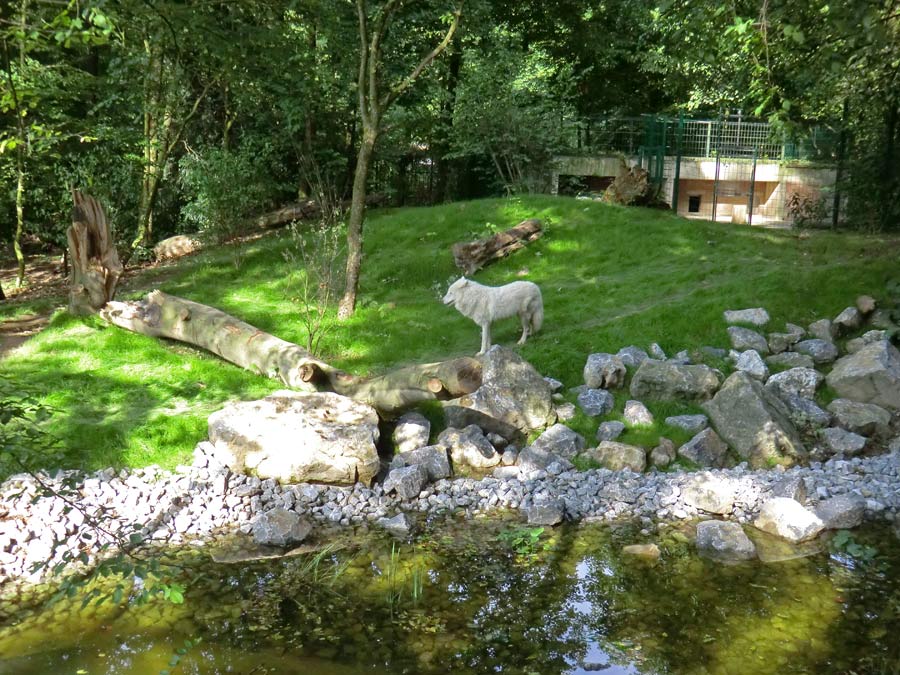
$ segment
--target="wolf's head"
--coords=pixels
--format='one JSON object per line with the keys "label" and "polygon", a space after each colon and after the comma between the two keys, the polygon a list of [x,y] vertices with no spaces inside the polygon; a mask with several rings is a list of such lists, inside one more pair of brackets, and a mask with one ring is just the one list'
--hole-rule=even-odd
{"label": "wolf's head", "polygon": [[459,295],[468,284],[469,282],[465,277],[461,277],[452,284],[451,285],[442,300],[444,304],[453,306],[458,299]]}

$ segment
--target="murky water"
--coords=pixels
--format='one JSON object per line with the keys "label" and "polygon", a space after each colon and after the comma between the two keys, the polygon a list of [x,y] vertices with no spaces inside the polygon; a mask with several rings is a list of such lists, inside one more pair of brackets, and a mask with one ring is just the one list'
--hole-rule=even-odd
{"label": "murky water", "polygon": [[[683,532],[656,537],[663,555],[656,563],[622,554],[622,545],[642,541],[632,528],[573,527],[539,533],[508,522],[475,522],[437,530],[408,544],[381,537],[317,557],[310,555],[244,564],[203,563],[181,606],[158,600],[143,605],[106,603],[83,610],[78,599],[18,612],[0,628],[0,673],[21,675],[156,674],[160,672],[325,675],[357,673],[513,673],[549,675],[559,673],[677,673],[681,674],[900,673],[900,547],[892,529],[871,527],[810,557],[728,566],[697,557]],[[767,559],[792,557],[763,540]]]}

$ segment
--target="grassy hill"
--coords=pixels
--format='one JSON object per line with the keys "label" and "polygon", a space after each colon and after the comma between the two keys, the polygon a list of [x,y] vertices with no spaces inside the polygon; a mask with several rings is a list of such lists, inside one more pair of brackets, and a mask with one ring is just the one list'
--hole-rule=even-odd
{"label": "grassy hill", "polygon": [[[403,364],[475,353],[480,345],[480,329],[438,299],[457,274],[449,246],[511,226],[530,216],[544,219],[547,233],[540,241],[473,276],[479,282],[494,285],[525,278],[541,285],[545,304],[545,327],[519,351],[540,370],[572,387],[582,383],[581,372],[588,353],[657,342],[669,353],[707,345],[728,347],[722,310],[764,305],[773,318],[769,330],[781,330],[785,321],[805,325],[818,318],[834,316],[863,292],[879,298],[888,279],[900,275],[900,239],[895,237],[768,230],[682,219],[667,212],[617,207],[565,198],[538,196],[459,203],[429,208],[384,209],[371,214],[367,224],[359,311],[350,322],[335,324],[320,345],[323,358],[354,373],[372,373]],[[65,466],[87,468],[157,464],[170,467],[187,459],[194,444],[205,437],[207,415],[230,399],[251,399],[279,386],[187,346],[141,337],[104,324],[98,319],[77,320],[60,311],[42,333],[0,363],[0,373],[55,409],[50,428],[65,446]],[[303,344],[306,338],[295,296],[302,269],[284,253],[296,245],[284,230],[252,242],[223,247],[149,271],[129,283],[119,297],[136,297],[153,287],[226,310],[272,334]],[[495,325],[494,342],[513,346],[520,332],[516,318]],[[632,432],[632,440],[646,442],[673,431],[660,425],[640,433]],[[650,405],[658,416],[688,409],[670,405]],[[591,435],[598,422],[580,418],[573,425]],[[0,308],[0,320],[22,309]],[[619,410],[627,397],[619,395]]]}

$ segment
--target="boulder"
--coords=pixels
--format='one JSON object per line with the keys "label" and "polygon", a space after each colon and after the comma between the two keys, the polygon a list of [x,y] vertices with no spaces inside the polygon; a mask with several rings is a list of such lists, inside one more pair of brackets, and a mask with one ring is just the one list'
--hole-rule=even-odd
{"label": "boulder", "polygon": [[867,316],[874,312],[877,306],[875,299],[867,295],[862,295],[857,297],[855,304],[860,313]]}
{"label": "boulder", "polygon": [[748,537],[739,523],[715,520],[701,521],[697,526],[696,546],[700,555],[724,562],[735,562],[756,559],[756,547]]}
{"label": "boulder", "polygon": [[392,469],[385,480],[383,486],[384,493],[395,492],[403,499],[408,500],[417,498],[428,482],[429,478],[428,472],[422,464],[415,464],[405,467]]}
{"label": "boulder", "polygon": [[688,442],[678,448],[677,455],[699,466],[708,467],[724,467],[727,461],[728,446],[713,429],[707,428],[698,433]]}
{"label": "boulder", "polygon": [[861,350],[865,347],[871,344],[887,340],[888,336],[886,330],[871,330],[858,337],[847,341],[845,347],[847,354],[852,354]]}
{"label": "boulder", "polygon": [[809,334],[814,338],[830,342],[834,340],[835,331],[830,319],[821,319],[810,324],[808,328]]}
{"label": "boulder", "polygon": [[199,251],[202,247],[202,242],[197,236],[184,234],[172,236],[157,243],[153,250],[157,260],[175,259]]}
{"label": "boulder", "polygon": [[400,513],[391,518],[384,517],[377,519],[376,524],[395,536],[404,536],[409,535],[412,530],[412,524],[405,513]]}
{"label": "boulder", "polygon": [[541,470],[545,470],[552,464],[556,463],[563,467],[567,470],[573,468],[573,464],[565,458],[541,450],[532,446],[527,446],[518,453],[515,465],[521,472],[529,472]]}
{"label": "boulder", "polygon": [[487,469],[495,466],[501,462],[501,456],[485,437],[481,428],[473,424],[468,426],[461,430],[452,427],[444,430],[438,437],[438,444],[448,449],[454,467],[467,466],[476,469]]}
{"label": "boulder", "polygon": [[770,318],[768,312],[763,308],[752,308],[740,310],[726,310],[723,315],[724,319],[727,324],[750,324],[758,327],[762,327],[769,323]]}
{"label": "boulder", "polygon": [[869,403],[862,403],[843,398],[834,400],[826,407],[832,414],[837,425],[857,434],[869,436],[887,437],[890,433],[891,414],[883,408],[877,405]]}
{"label": "boulder", "polygon": [[830,453],[839,454],[846,456],[852,456],[857,454],[865,448],[867,442],[867,438],[839,427],[831,427],[820,431],[820,436],[826,448]]}
{"label": "boulder", "polygon": [[657,445],[650,451],[649,459],[651,464],[659,468],[665,468],[676,458],[676,449],[673,441],[664,437],[660,437]]}
{"label": "boulder", "polygon": [[565,518],[565,506],[562,500],[550,499],[538,501],[525,508],[525,514],[528,525],[549,526],[554,526],[563,522]]}
{"label": "boulder", "polygon": [[864,403],[872,403],[895,411],[900,410],[900,352],[889,342],[885,340],[868,345],[859,351],[838,360],[826,378],[828,385],[841,397]]}
{"label": "boulder", "polygon": [[764,382],[769,376],[769,370],[766,364],[760,355],[756,350],[751,349],[740,353],[735,362],[736,369],[745,372],[753,378]]}
{"label": "boulder", "polygon": [[626,367],[621,358],[616,355],[605,353],[595,353],[589,355],[583,370],[584,383],[591,389],[612,389],[620,387],[624,384],[626,373]]}
{"label": "boulder", "polygon": [[649,350],[649,355],[654,359],[658,360],[663,361],[667,360],[667,356],[664,350],[659,344],[654,342],[650,345]]}
{"label": "boulder", "polygon": [[793,394],[786,394],[780,398],[787,408],[790,419],[798,429],[807,432],[813,432],[831,424],[831,415],[822,409],[813,400]]}
{"label": "boulder", "polygon": [[695,434],[708,427],[708,416],[700,414],[685,415],[671,416],[665,419],[666,424],[683,430],[689,433]]}
{"label": "boulder", "polygon": [[612,411],[615,404],[613,395],[608,391],[601,389],[587,389],[578,394],[577,399],[578,404],[587,415],[593,417],[605,415]]}
{"label": "boulder", "polygon": [[563,422],[572,420],[577,415],[577,409],[575,405],[569,402],[565,402],[555,406],[555,409],[557,420]]}
{"label": "boulder", "polygon": [[795,500],[781,497],[772,497],[763,504],[757,517],[753,524],[755,528],[793,542],[800,542],[815,538],[825,527],[823,521]]}
{"label": "boulder", "polygon": [[709,472],[702,472],[692,476],[688,484],[682,488],[681,496],[684,502],[701,511],[722,515],[730,514],[734,507],[736,492],[735,486],[732,481]]}
{"label": "boulder", "polygon": [[810,356],[815,364],[821,364],[830,363],[837,359],[839,353],[835,343],[820,339],[809,339],[796,343],[793,348],[795,352]]}
{"label": "boulder", "polygon": [[770,333],[768,336],[768,343],[770,350],[773,354],[778,354],[788,350],[803,337],[796,333]]}
{"label": "boulder", "polygon": [[735,326],[730,326],[727,330],[731,341],[732,347],[738,351],[743,351],[752,349],[761,354],[767,354],[769,350],[768,344],[764,336],[757,332],[749,329]]}
{"label": "boulder", "polygon": [[608,421],[600,424],[596,434],[596,439],[598,442],[607,441],[614,441],[625,431],[625,424],[619,421]]}
{"label": "boulder", "polygon": [[627,545],[622,548],[622,553],[626,555],[653,561],[658,560],[660,556],[660,551],[658,546],[654,543],[648,544],[637,544]]}
{"label": "boulder", "polygon": [[396,453],[403,453],[427,446],[430,434],[431,426],[430,421],[418,412],[409,412],[402,415],[397,421],[392,437]]}
{"label": "boulder", "polygon": [[315,482],[350,484],[357,482],[370,483],[380,469],[377,445],[379,434],[377,413],[371,406],[334,393],[303,393],[285,390],[276,392],[261,400],[232,403],[208,418],[209,438],[215,450],[215,459],[236,473],[249,473],[264,479],[273,478],[284,483]]}
{"label": "boulder", "polygon": [[798,367],[771,376],[766,383],[765,388],[783,400],[787,394],[800,396],[809,399],[813,399],[817,389],[824,379],[823,375],[814,369]]}
{"label": "boulder", "polygon": [[643,472],[646,466],[646,452],[643,448],[612,441],[603,441],[595,448],[587,450],[584,454],[604,467],[614,471],[629,469],[637,473]]}
{"label": "boulder", "polygon": [[627,426],[650,426],[655,422],[652,414],[646,406],[642,402],[634,400],[628,400],[624,408],[623,417]]}
{"label": "boulder", "polygon": [[769,366],[793,368],[797,367],[814,368],[815,364],[813,360],[810,356],[793,352],[786,352],[766,357],[765,361]]}
{"label": "boulder", "polygon": [[391,463],[391,469],[394,469],[417,465],[423,466],[426,471],[429,481],[436,481],[451,476],[451,470],[446,447],[442,445],[421,447],[417,449],[395,455]]}
{"label": "boulder", "polygon": [[862,313],[855,307],[847,307],[834,319],[833,323],[834,329],[837,335],[844,335],[858,329],[862,323]]}
{"label": "boulder", "polygon": [[301,542],[312,532],[312,526],[310,522],[295,512],[280,507],[264,512],[253,521],[251,532],[257,544],[272,546],[291,546]]}
{"label": "boulder", "polygon": [[865,511],[865,500],[851,495],[842,495],[819,502],[816,508],[816,516],[822,520],[826,529],[851,529],[857,527],[862,523]]}
{"label": "boulder", "polygon": [[521,442],[531,431],[542,428],[555,421],[551,387],[531,365],[510,349],[495,344],[480,358],[482,365],[482,386],[471,394],[443,403],[447,426],[461,428],[474,424],[489,432],[497,433],[511,442]]}
{"label": "boulder", "polygon": [[672,357],[668,361],[675,364],[682,365],[690,365],[694,362],[690,354],[687,350],[683,350],[678,352]]}
{"label": "boulder", "polygon": [[758,382],[741,372],[735,372],[728,378],[714,398],[703,405],[719,435],[744,459],[748,460],[752,468],[766,468],[772,464],[791,465],[804,457],[806,453],[784,403],[777,397],[769,392]]}
{"label": "boulder", "polygon": [[630,388],[631,395],[637,399],[662,400],[677,400],[681,399],[702,400],[710,398],[719,387],[721,373],[705,365],[679,365],[653,359],[648,359],[643,362],[633,376]]}
{"label": "boulder", "polygon": [[623,364],[628,368],[636,368],[645,360],[649,357],[646,351],[636,346],[629,346],[619,350],[616,355],[620,358]]}
{"label": "boulder", "polygon": [[784,497],[793,499],[799,503],[806,501],[807,495],[806,483],[800,477],[794,476],[792,477],[786,477],[781,479],[772,485],[771,496],[776,497]]}
{"label": "boulder", "polygon": [[531,447],[543,452],[556,455],[567,459],[571,459],[583,450],[586,442],[582,436],[562,424],[555,424],[542,433],[533,443]]}

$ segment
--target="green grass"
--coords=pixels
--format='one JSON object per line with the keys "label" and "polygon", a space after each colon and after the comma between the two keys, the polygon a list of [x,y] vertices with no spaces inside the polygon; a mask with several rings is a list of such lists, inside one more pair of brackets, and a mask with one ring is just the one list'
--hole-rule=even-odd
{"label": "green grass", "polygon": [[[385,209],[371,214],[366,226],[365,252],[359,308],[352,320],[335,325],[322,344],[323,358],[349,371],[365,375],[401,365],[475,353],[481,341],[478,327],[438,300],[457,273],[449,247],[535,216],[547,223],[545,237],[475,275],[477,281],[495,286],[525,277],[541,285],[545,306],[545,327],[518,351],[542,372],[563,381],[567,388],[579,385],[587,354],[658,342],[669,354],[706,345],[728,347],[722,310],[764,305],[772,317],[769,330],[782,330],[786,321],[805,325],[820,317],[833,317],[863,292],[879,298],[889,277],[897,275],[900,238],[814,232],[802,238],[795,233],[686,220],[662,211],[617,207],[565,198],[542,196],[465,202],[430,208]],[[0,364],[0,369],[56,409],[51,430],[64,441],[69,466],[89,468],[157,463],[169,467],[187,459],[194,444],[206,435],[206,416],[228,400],[257,398],[279,386],[192,348],[131,334],[94,319],[78,320],[59,313],[50,327]],[[154,287],[228,311],[270,333],[303,344],[305,336],[297,305],[289,300],[292,270],[282,256],[292,239],[284,231],[244,245],[223,247],[150,271],[126,284],[119,298],[135,297]],[[695,410],[688,406],[646,402],[658,420],[653,428],[628,431],[622,442],[652,443],[661,435],[684,441],[663,423],[665,416]],[[495,324],[494,342],[514,346],[519,331],[516,319]],[[577,419],[572,424],[592,441],[598,420]],[[620,413],[628,394],[620,393],[612,420]]]}

